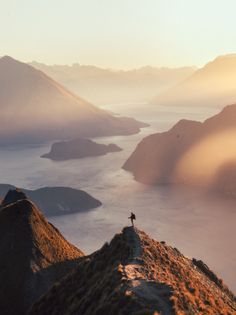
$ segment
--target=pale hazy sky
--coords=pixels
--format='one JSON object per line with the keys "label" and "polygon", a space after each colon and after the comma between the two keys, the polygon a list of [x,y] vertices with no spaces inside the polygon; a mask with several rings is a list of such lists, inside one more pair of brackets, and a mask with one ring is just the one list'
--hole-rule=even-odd
{"label": "pale hazy sky", "polygon": [[148,65],[161,66],[202,65],[219,55],[231,53],[236,53],[236,0],[0,0],[0,37],[1,43],[0,56],[9,55],[23,61],[30,61],[35,60],[50,64],[56,63],[63,64],[70,64],[76,62],[83,64],[92,64],[104,67],[125,68],[130,68]]}

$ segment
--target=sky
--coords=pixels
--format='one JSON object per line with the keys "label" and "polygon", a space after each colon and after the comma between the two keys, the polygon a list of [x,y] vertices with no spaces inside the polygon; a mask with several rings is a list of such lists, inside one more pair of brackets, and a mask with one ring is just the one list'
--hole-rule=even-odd
{"label": "sky", "polygon": [[0,0],[0,56],[9,55],[22,61],[37,61],[49,64],[91,64],[107,68],[121,68],[125,69],[141,67],[146,65],[175,67],[192,65],[201,66],[218,56],[236,52],[236,21],[235,17],[236,5],[236,0],[39,0]]}

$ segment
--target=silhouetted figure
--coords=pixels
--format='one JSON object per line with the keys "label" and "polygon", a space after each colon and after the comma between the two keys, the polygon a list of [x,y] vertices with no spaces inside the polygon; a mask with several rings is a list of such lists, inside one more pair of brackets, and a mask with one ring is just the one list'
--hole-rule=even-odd
{"label": "silhouetted figure", "polygon": [[128,218],[131,219],[132,226],[134,227],[134,223],[133,220],[136,220],[136,217],[134,213],[132,212],[131,211],[131,216]]}

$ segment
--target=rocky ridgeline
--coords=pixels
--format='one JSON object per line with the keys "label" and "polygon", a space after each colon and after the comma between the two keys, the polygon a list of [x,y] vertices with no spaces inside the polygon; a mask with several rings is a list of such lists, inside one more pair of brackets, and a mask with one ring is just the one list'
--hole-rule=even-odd
{"label": "rocky ridgeline", "polygon": [[58,281],[75,267],[80,257],[84,256],[83,252],[78,249],[67,241],[53,225],[49,223],[39,209],[19,190],[11,190],[7,194],[3,201],[3,205],[0,211],[0,281],[1,285],[0,294],[0,313],[6,315],[21,315],[25,314],[31,305],[57,281]]}
{"label": "rocky ridgeline", "polygon": [[98,315],[107,314],[161,314],[165,315],[172,314],[236,314],[236,305],[234,296],[226,286],[210,270],[205,264],[184,257],[177,249],[160,242],[153,240],[144,232],[131,227],[123,228],[122,233],[115,235],[110,244],[106,243],[101,249],[79,262],[75,270],[59,283],[53,286],[51,290],[33,305],[29,315],[54,314],[81,314],[85,315],[94,314]]}
{"label": "rocky ridgeline", "polygon": [[161,314],[165,315],[174,314],[236,314],[236,301],[234,295],[229,289],[206,264],[199,260],[186,258],[177,249],[152,239],[144,232],[132,227],[125,227],[121,233],[114,236],[110,243],[105,243],[101,249],[88,256],[67,241],[55,227],[49,223],[35,204],[30,201],[24,193],[17,189],[8,192],[2,203],[2,207],[0,211],[0,280],[1,284],[0,297],[0,313],[6,315],[22,315],[26,314],[35,315],[70,315],[78,314],[89,315],[93,314],[100,315],[132,314],[136,315],[147,314]]}

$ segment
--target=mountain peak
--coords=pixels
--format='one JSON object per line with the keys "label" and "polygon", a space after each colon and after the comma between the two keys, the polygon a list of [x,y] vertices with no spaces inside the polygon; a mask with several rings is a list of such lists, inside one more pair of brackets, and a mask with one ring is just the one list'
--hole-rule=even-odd
{"label": "mountain peak", "polygon": [[[63,140],[77,138],[79,134],[81,137],[102,136],[129,134],[137,133],[141,128],[147,125],[130,118],[120,117],[116,117],[106,111],[95,106],[74,94],[42,72],[27,64],[16,60],[8,56],[6,56],[0,59],[0,102],[1,106],[0,127],[0,143],[9,145],[11,143],[35,143],[58,139]],[[16,111],[18,114],[18,119],[14,119]],[[14,121],[14,124],[9,122]]]}
{"label": "mountain peak", "polygon": [[15,59],[10,56],[6,55],[2,57],[0,59],[2,61],[17,61]]}
{"label": "mountain peak", "polygon": [[209,62],[195,72],[185,80],[161,93],[151,102],[156,105],[184,106],[190,107],[191,106],[214,106],[222,108],[226,104],[231,104],[235,103],[236,95],[235,91],[236,69],[236,54],[221,55]]}
{"label": "mountain peak", "polygon": [[226,59],[224,60],[229,59],[235,59],[236,58],[236,54],[234,53],[230,54],[221,55],[215,58],[214,61],[219,60]]}
{"label": "mountain peak", "polygon": [[[0,280],[4,285],[4,290],[0,290],[0,297],[1,313],[7,315],[23,315],[31,305],[57,281],[73,269],[76,265],[79,258],[84,255],[81,251],[67,241],[55,227],[47,221],[47,220],[37,207],[28,199],[20,199],[3,207],[0,212],[0,253],[1,257],[0,264]],[[17,194],[15,190],[13,195],[21,198],[21,193]]]}
{"label": "mountain peak", "polygon": [[7,193],[5,197],[2,202],[2,206],[5,206],[12,203],[16,202],[20,200],[27,199],[27,197],[24,192],[23,192],[18,188],[14,189],[10,189]]}
{"label": "mountain peak", "polygon": [[152,239],[144,232],[136,228],[126,226],[121,233],[115,235],[110,244],[106,243],[102,248],[78,264],[77,269],[49,291],[39,302],[35,303],[30,312],[31,315],[46,314],[52,309],[55,313],[66,314],[165,314],[216,314],[225,313],[233,314],[236,310],[236,304],[233,295],[225,285],[220,281],[221,285],[216,284],[216,278],[213,278],[209,268],[205,265],[184,257],[177,249]]}
{"label": "mountain peak", "polygon": [[[10,56],[6,55],[0,58],[0,63],[1,67],[12,68],[12,67],[16,67],[16,69],[20,67],[20,69],[26,65],[22,62],[17,60]],[[26,68],[33,68],[30,66],[28,67]]]}

